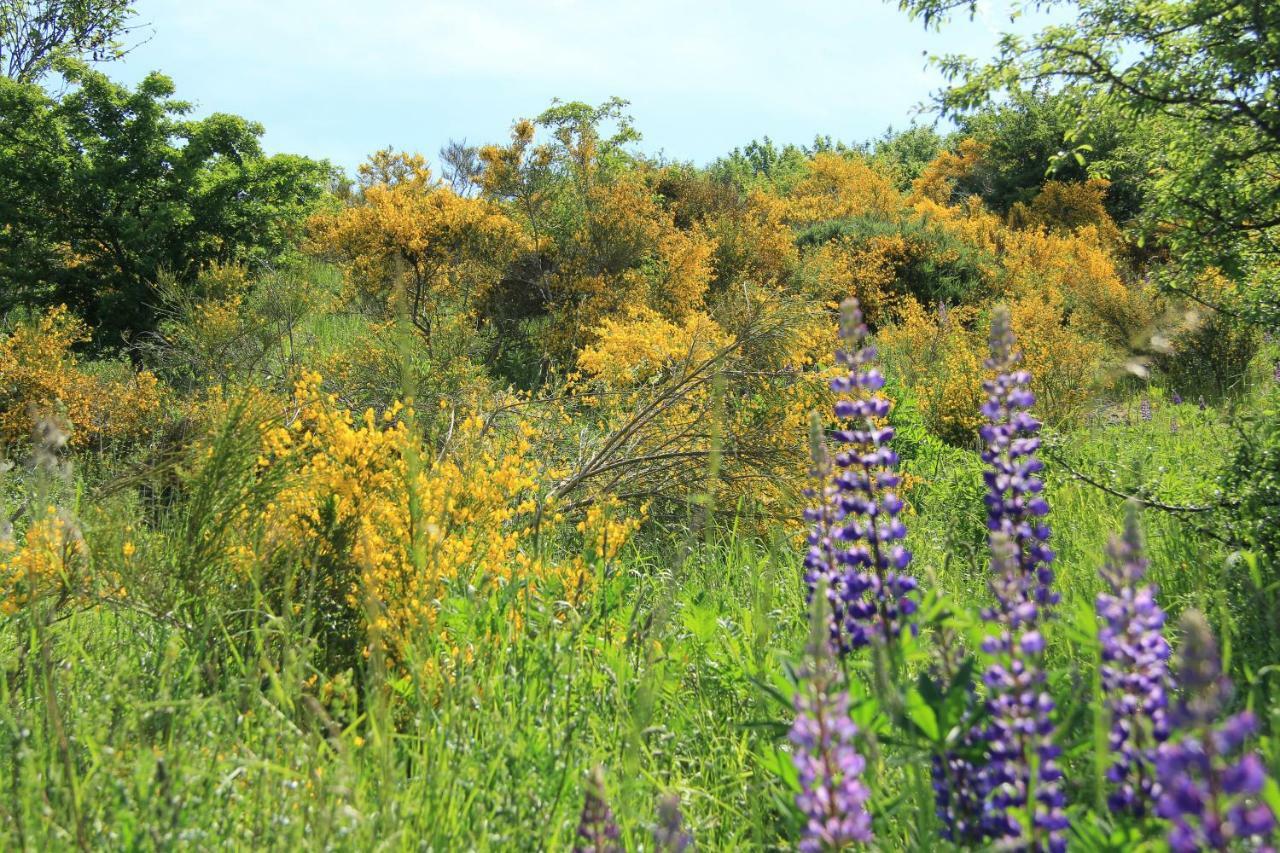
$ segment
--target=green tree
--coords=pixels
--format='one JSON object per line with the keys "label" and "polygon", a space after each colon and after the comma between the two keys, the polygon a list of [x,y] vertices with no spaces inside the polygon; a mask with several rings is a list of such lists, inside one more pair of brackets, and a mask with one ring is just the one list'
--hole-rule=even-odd
{"label": "green tree", "polygon": [[866,146],[866,151],[873,163],[892,178],[896,187],[901,191],[908,191],[912,183],[929,163],[943,150],[946,140],[931,127],[913,124],[901,131],[890,128]]}
{"label": "green tree", "polygon": [[741,194],[756,188],[772,187],[785,191],[801,179],[806,172],[808,156],[802,147],[791,144],[778,146],[766,135],[762,140],[753,140],[743,148],[736,148],[726,156],[719,158],[708,166],[708,172],[717,180],[735,187]]}
{"label": "green tree", "polygon": [[133,13],[133,0],[0,0],[0,73],[12,80],[32,82],[44,76],[60,58],[104,61],[118,58],[124,51],[121,38]]}
{"label": "green tree", "polygon": [[1030,204],[1048,178],[1060,181],[1081,181],[1093,177],[1105,177],[1112,183],[1107,196],[1107,209],[1118,222],[1128,222],[1140,214],[1146,158],[1129,128],[1112,114],[1097,115],[1090,124],[1077,128],[1077,114],[1072,100],[1040,90],[1020,90],[1002,104],[989,104],[958,119],[961,134],[981,141],[987,151],[977,172],[957,188],[961,194],[977,193],[994,209],[1004,214],[1016,203]]}
{"label": "green tree", "polygon": [[82,64],[66,63],[65,72],[72,89],[57,99],[38,86],[0,78],[0,297],[0,311],[21,304],[66,303],[93,324],[101,342],[116,340],[119,333],[150,328],[155,320],[151,287],[163,271],[185,282],[211,263],[268,264],[294,243],[303,220],[321,196],[330,171],[326,164],[291,155],[264,156],[259,143],[261,125],[219,113],[202,120],[185,119],[190,105],[173,98],[173,82],[159,74],[151,74],[134,89],[124,88]]}
{"label": "green tree", "polygon": [[[1000,93],[1044,86],[1055,90],[1076,116],[1067,136],[1067,150],[1103,117],[1123,121],[1149,141],[1150,170],[1144,182],[1142,218],[1148,234],[1159,235],[1179,262],[1183,289],[1206,267],[1219,268],[1240,285],[1245,296],[1234,309],[1270,326],[1280,326],[1280,105],[1280,4],[1258,0],[1168,0],[1156,3],[1134,3],[1129,0],[1017,0],[1015,10],[1048,9],[1072,20],[1047,26],[1031,36],[1004,34],[994,58],[984,63],[956,54],[937,59],[951,84],[938,94],[938,107],[952,115],[968,113]],[[974,13],[977,0],[899,0],[899,6],[929,26],[939,26],[959,9]]]}

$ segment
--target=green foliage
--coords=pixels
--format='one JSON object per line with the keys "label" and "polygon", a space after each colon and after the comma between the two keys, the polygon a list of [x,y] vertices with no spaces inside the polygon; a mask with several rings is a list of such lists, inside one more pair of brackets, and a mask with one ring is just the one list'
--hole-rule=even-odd
{"label": "green foliage", "polygon": [[[1085,143],[1098,122],[1118,122],[1132,134],[1149,139],[1142,189],[1142,220],[1149,236],[1164,242],[1183,263],[1187,283],[1211,266],[1250,287],[1241,305],[1257,322],[1280,327],[1280,281],[1276,280],[1280,226],[1280,183],[1274,179],[1280,158],[1280,44],[1273,35],[1280,30],[1280,5],[1229,0],[1179,0],[1135,6],[1125,0],[1062,0],[1052,3],[1018,2],[1014,9],[1055,7],[1074,19],[1051,25],[1029,37],[1006,33],[993,61],[983,64],[964,56],[943,56],[938,63],[953,84],[938,95],[938,105],[947,113],[962,114],[986,104],[996,94],[1050,85],[1076,117],[1065,138],[1067,148]],[[942,24],[956,9],[976,10],[974,0],[901,0],[898,5],[930,26]]]}
{"label": "green foliage", "polygon": [[1077,105],[1065,98],[1041,91],[1018,91],[1009,100],[959,117],[960,134],[982,142],[987,147],[977,172],[959,182],[957,189],[961,195],[977,194],[992,208],[1004,214],[1016,203],[1030,204],[1047,178],[1068,182],[1103,176],[1111,182],[1106,201],[1108,212],[1120,223],[1133,219],[1141,210],[1144,162],[1132,150],[1137,143],[1133,134],[1110,114],[1098,114],[1089,124],[1078,127]]}
{"label": "green foliage", "polygon": [[103,61],[119,58],[125,51],[120,39],[133,12],[133,0],[0,0],[0,75],[21,82],[36,82],[62,60],[82,60]]}
{"label": "green foliage", "polygon": [[1254,552],[1254,558],[1265,568],[1268,579],[1257,586],[1270,588],[1274,594],[1280,591],[1275,585],[1280,579],[1280,506],[1280,393],[1273,389],[1261,401],[1256,411],[1248,413],[1242,420],[1240,433],[1228,469],[1224,472],[1223,483],[1227,494],[1237,496],[1238,505],[1231,514],[1229,524],[1233,535],[1243,544]]}
{"label": "green foliage", "polygon": [[318,201],[329,172],[325,164],[292,155],[263,156],[259,143],[262,127],[237,117],[218,113],[200,121],[183,118],[190,106],[173,98],[174,87],[167,77],[152,73],[132,91],[83,66],[66,66],[71,91],[56,99],[37,86],[0,79],[0,222],[0,311],[18,304],[66,304],[90,321],[101,341],[118,342],[119,333],[150,329],[155,321],[151,286],[163,272],[188,282],[210,263],[262,265],[273,261],[297,239],[301,220]]}
{"label": "green foliage", "polygon": [[938,156],[944,148],[946,140],[931,127],[914,124],[899,132],[891,128],[868,145],[871,161],[890,176],[899,190],[903,192],[910,190],[912,182],[920,175],[926,165]]}
{"label": "green foliage", "polygon": [[982,252],[936,224],[924,218],[905,218],[894,220],[870,216],[819,222],[799,232],[796,238],[797,244],[803,247],[817,246],[830,241],[840,241],[855,247],[864,246],[874,238],[898,238],[906,248],[905,261],[894,266],[897,293],[911,295],[925,304],[935,304],[943,300],[952,305],[971,302],[980,296],[985,285]]}
{"label": "green foliage", "polygon": [[785,192],[806,175],[806,152],[801,147],[791,144],[778,146],[766,135],[762,140],[753,140],[743,148],[735,148],[729,155],[719,158],[707,168],[714,180],[732,186],[742,193],[759,188],[770,188]]}

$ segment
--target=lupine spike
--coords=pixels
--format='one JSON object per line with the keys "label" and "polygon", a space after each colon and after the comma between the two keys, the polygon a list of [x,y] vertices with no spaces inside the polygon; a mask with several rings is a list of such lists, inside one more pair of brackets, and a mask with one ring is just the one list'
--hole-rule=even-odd
{"label": "lupine spike", "polygon": [[1156,587],[1144,583],[1147,565],[1144,555],[1135,504],[1128,504],[1123,535],[1111,538],[1101,575],[1108,588],[1097,596],[1096,607],[1100,620],[1099,637],[1102,659],[1100,674],[1111,723],[1109,747],[1114,757],[1106,775],[1113,787],[1108,799],[1111,810],[1142,818],[1161,793],[1154,769],[1155,749],[1168,738],[1169,646],[1162,633],[1166,615],[1156,602]]}
{"label": "lupine spike", "polygon": [[1189,609],[1180,622],[1183,638],[1178,659],[1178,678],[1182,694],[1170,714],[1178,736],[1159,746],[1155,760],[1161,792],[1155,812],[1170,823],[1168,842],[1174,853],[1236,849],[1243,843],[1264,844],[1276,827],[1275,815],[1260,796],[1267,780],[1263,764],[1255,752],[1242,750],[1245,741],[1256,729],[1256,720],[1249,710],[1221,720],[1233,693],[1230,681],[1222,672],[1217,644],[1203,614]]}
{"label": "lupine spike", "polygon": [[[1065,851],[1063,832],[1066,828],[1065,799],[1060,789],[1061,773],[1056,761],[1061,750],[1054,744],[1053,701],[1046,691],[1043,664],[1044,641],[1032,609],[1016,608],[996,611],[997,634],[984,640],[983,651],[995,658],[982,677],[988,691],[987,706],[990,721],[984,734],[988,753],[982,788],[987,793],[982,828],[990,838],[1018,843],[1030,850]],[[992,587],[998,597],[1015,597],[1023,587],[1015,543],[1001,531],[992,535]],[[1029,826],[1019,821],[1016,813],[1028,811]]]}
{"label": "lupine spike", "polygon": [[883,422],[891,409],[888,399],[880,393],[885,381],[874,365],[876,350],[867,343],[868,332],[856,299],[843,302],[840,313],[840,335],[851,347],[837,352],[837,361],[849,367],[849,374],[832,379],[831,386],[837,397],[834,413],[843,425],[832,434],[840,449],[832,456],[827,453],[820,428],[811,428],[811,449],[817,486],[808,492],[817,504],[805,514],[811,524],[806,577],[811,598],[820,581],[827,581],[832,612],[832,635],[837,651],[842,654],[875,641],[893,641],[904,629],[916,631],[910,618],[916,609],[916,580],[905,572],[911,555],[902,544],[907,532],[899,516],[904,505],[897,492],[901,480],[896,472],[897,456],[889,446],[895,430]]}
{"label": "lupine spike", "polygon": [[[990,722],[984,734],[988,745],[988,763],[982,774],[986,799],[982,830],[998,842],[1019,844],[1030,850],[1065,851],[1064,831],[1067,827],[1052,717],[1055,706],[1045,687],[1043,664],[1044,639],[1039,626],[1059,597],[1052,587],[1053,575],[1050,565],[1054,556],[1047,544],[1051,532],[1043,520],[1050,508],[1042,496],[1043,482],[1037,475],[1043,466],[1037,457],[1040,424],[1028,411],[1035,399],[1029,388],[1031,376],[1017,367],[1019,359],[1007,309],[998,308],[993,316],[990,339],[991,353],[985,366],[997,375],[983,384],[988,397],[981,410],[989,422],[980,429],[983,440],[992,569],[991,589],[997,603],[982,614],[998,631],[984,641],[983,650],[994,659],[984,674]],[[1024,826],[1016,815],[1023,814],[1030,824]]]}
{"label": "lupine spike", "polygon": [[596,766],[591,771],[586,782],[584,802],[577,830],[574,853],[621,853],[622,848],[619,842],[620,832],[606,797],[604,772],[602,767]]}
{"label": "lupine spike", "polygon": [[[958,845],[972,847],[981,844],[985,837],[982,826],[982,815],[985,793],[981,764],[974,759],[982,751],[982,730],[971,723],[977,699],[975,692],[970,684],[965,695],[965,703],[960,732],[954,747],[932,757],[932,778],[935,795],[935,809],[941,837]],[[955,630],[948,625],[943,625],[938,632],[939,659],[933,670],[937,680],[949,690],[956,683],[964,663],[964,653]]]}
{"label": "lupine spike", "polygon": [[810,853],[843,848],[872,840],[871,819],[866,805],[870,792],[860,778],[866,762],[857,751],[854,742],[858,729],[849,717],[849,695],[842,687],[841,672],[834,662],[827,627],[829,623],[825,595],[815,595],[810,642],[806,650],[807,664],[800,673],[800,685],[794,699],[796,716],[788,736],[795,749],[793,760],[801,786],[795,802],[805,816],[805,828],[798,849]]}
{"label": "lupine spike", "polygon": [[1051,564],[1055,555],[1048,545],[1050,530],[1043,520],[1050,508],[1042,495],[1044,484],[1038,474],[1044,467],[1036,455],[1041,443],[1038,433],[1042,425],[1028,411],[1036,400],[1029,387],[1031,380],[1030,373],[1015,368],[1021,356],[1013,350],[1013,338],[1007,309],[996,310],[992,323],[991,353],[985,367],[996,372],[995,377],[982,383],[988,398],[981,410],[988,420],[979,430],[985,446],[981,457],[988,467],[983,476],[987,486],[988,527],[992,534],[1004,533],[1014,545],[1024,587],[1013,600],[1001,602],[1006,606],[1015,607],[1034,605],[1038,611],[1044,611],[1058,602],[1058,594],[1052,589],[1053,575]]}
{"label": "lupine spike", "polygon": [[693,841],[692,836],[685,828],[679,795],[672,793],[662,797],[658,804],[658,819],[653,832],[655,850],[664,853],[681,853],[691,847]]}

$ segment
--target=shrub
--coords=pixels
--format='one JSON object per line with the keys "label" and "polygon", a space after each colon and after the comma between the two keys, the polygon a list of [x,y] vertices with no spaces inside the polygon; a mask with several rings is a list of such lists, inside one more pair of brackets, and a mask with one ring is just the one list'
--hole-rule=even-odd
{"label": "shrub", "polygon": [[72,444],[81,448],[93,442],[104,443],[142,439],[158,426],[163,392],[155,376],[146,370],[135,373],[131,369],[91,371],[73,349],[89,339],[87,326],[63,307],[53,308],[31,321],[21,322],[0,340],[0,448],[20,442],[38,419],[57,419],[70,426]]}

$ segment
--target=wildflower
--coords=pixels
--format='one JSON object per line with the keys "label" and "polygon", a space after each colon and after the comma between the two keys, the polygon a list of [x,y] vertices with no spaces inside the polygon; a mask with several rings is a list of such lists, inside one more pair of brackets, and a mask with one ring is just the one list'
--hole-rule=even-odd
{"label": "wildflower", "polygon": [[1171,395],[1171,400],[1174,405],[1180,405],[1183,403],[1183,399],[1178,392],[1174,391]]}
{"label": "wildflower", "polygon": [[1054,556],[1047,544],[1051,533],[1043,520],[1050,508],[1042,496],[1043,482],[1037,475],[1044,465],[1035,455],[1040,445],[1039,422],[1028,413],[1035,399],[1029,388],[1031,376],[1018,368],[1009,313],[1000,308],[993,317],[987,368],[997,375],[983,384],[988,398],[981,411],[989,422],[981,428],[985,451],[989,538],[993,572],[990,586],[997,603],[982,614],[997,630],[983,642],[983,651],[994,658],[982,677],[988,690],[987,709],[991,719],[984,733],[989,757],[983,781],[986,799],[982,828],[991,838],[1020,839],[1032,850],[1065,850],[1065,799],[1059,787],[1061,773],[1055,760],[1061,750],[1054,744],[1053,701],[1044,688],[1045,674],[1042,665],[1044,639],[1039,626],[1047,608],[1058,602],[1050,566]]}
{"label": "wildflower", "polygon": [[1123,536],[1113,537],[1107,548],[1107,558],[1101,574],[1109,589],[1097,596],[1096,607],[1102,623],[1098,633],[1102,654],[1101,679],[1111,720],[1110,747],[1114,757],[1106,777],[1115,787],[1108,799],[1112,810],[1142,817],[1161,793],[1154,771],[1155,748],[1169,737],[1169,727],[1167,714],[1170,648],[1162,633],[1166,615],[1155,601],[1156,589],[1152,584],[1141,585],[1148,564],[1143,554],[1136,510],[1132,504],[1128,507]]}
{"label": "wildflower", "polygon": [[[1038,436],[1041,425],[1028,411],[1036,400],[1029,388],[1031,376],[1025,371],[1015,369],[1021,356],[1013,351],[1013,336],[1008,311],[999,308],[993,317],[991,333],[991,354],[985,366],[998,374],[982,384],[988,398],[981,409],[988,422],[979,430],[985,446],[981,457],[988,467],[983,476],[987,486],[988,528],[992,535],[1003,533],[1014,546],[1016,560],[1021,571],[1018,581],[1001,600],[1001,605],[1011,609],[1026,608],[1037,611],[1057,603],[1059,596],[1052,590],[1053,574],[1050,566],[1055,554],[1047,545],[1051,530],[1042,520],[1050,510],[1042,495],[1044,483],[1037,475],[1044,465],[1035,455],[1041,442]],[[1029,616],[1025,612],[1020,618],[1026,622]]]}
{"label": "wildflower", "polygon": [[841,688],[841,675],[832,658],[830,642],[826,635],[825,595],[815,598],[813,628],[807,654],[810,662],[801,673],[801,687],[794,699],[796,716],[788,737],[796,749],[793,759],[802,789],[795,801],[806,818],[803,838],[798,847],[802,852],[837,849],[857,842],[871,842],[870,813],[865,806],[870,792],[860,778],[866,763],[853,744],[858,730],[849,717],[849,695]]}
{"label": "wildflower", "polygon": [[692,845],[692,835],[684,828],[684,824],[679,795],[669,794],[659,799],[658,810],[658,821],[653,832],[655,850],[665,853],[682,853]]}
{"label": "wildflower", "polygon": [[1207,405],[1204,396],[1200,395],[1198,399],[1198,405],[1199,411],[1203,412],[1207,410]]}
{"label": "wildflower", "polygon": [[619,843],[620,832],[606,798],[603,767],[597,766],[590,773],[587,780],[584,802],[577,831],[577,840],[574,847],[574,853],[620,853],[623,849]]}
{"label": "wildflower", "polygon": [[1178,661],[1178,674],[1182,695],[1172,711],[1172,722],[1183,736],[1161,744],[1155,762],[1162,791],[1155,812],[1171,823],[1168,839],[1171,849],[1177,853],[1208,849],[1221,850],[1234,849],[1244,839],[1266,839],[1275,827],[1275,815],[1259,796],[1267,780],[1263,764],[1255,752],[1244,752],[1232,759],[1257,726],[1253,713],[1246,711],[1219,721],[1231,700],[1232,684],[1222,672],[1216,640],[1202,614],[1189,609],[1181,620],[1183,640]]}
{"label": "wildflower", "polygon": [[[984,640],[983,651],[995,658],[982,677],[988,690],[987,709],[991,719],[983,735],[987,743],[987,763],[982,784],[986,797],[982,830],[992,838],[1021,839],[1030,850],[1062,851],[1066,849],[1062,831],[1066,829],[1065,800],[1059,785],[1062,775],[1055,761],[1061,750],[1053,743],[1055,703],[1046,691],[1042,659],[1045,642],[1036,622],[1034,602],[1015,608],[1006,608],[986,614],[999,628],[999,633]],[[992,535],[993,592],[1004,601],[1011,601],[1022,595],[1024,585],[1015,544],[1003,531]],[[1033,813],[1025,816],[1030,825],[1024,826],[1017,813],[1030,807]]]}
{"label": "wildflower", "polygon": [[1142,421],[1149,422],[1152,420],[1152,408],[1150,398],[1144,395],[1140,403],[1140,416]]}
{"label": "wildflower", "polygon": [[[941,837],[958,845],[973,846],[980,844],[985,837],[981,816],[983,808],[985,783],[982,768],[958,750],[950,750],[933,758],[932,773],[935,796],[935,812],[939,822]],[[962,747],[973,750],[978,748],[978,732],[966,732]]]}
{"label": "wildflower", "polygon": [[[982,730],[971,722],[975,709],[976,695],[970,683],[965,692],[965,705],[957,741],[942,752],[934,755],[932,762],[932,780],[935,793],[935,809],[942,837],[958,845],[977,846],[985,839],[981,820],[985,791],[981,762]],[[956,682],[964,665],[963,654],[956,631],[945,624],[939,629],[938,640],[940,659],[933,669],[934,678],[949,690]]]}
{"label": "wildflower", "polygon": [[831,387],[838,397],[834,412],[845,426],[832,434],[841,449],[829,458],[819,428],[811,436],[814,470],[820,489],[809,491],[821,504],[805,513],[812,525],[806,569],[811,598],[820,579],[827,579],[832,611],[832,630],[836,648],[842,653],[877,640],[888,641],[898,637],[905,627],[914,632],[916,626],[908,620],[916,609],[914,578],[903,573],[912,557],[902,544],[907,532],[899,516],[904,504],[896,492],[901,480],[896,472],[897,454],[888,446],[895,429],[883,423],[891,404],[880,392],[885,379],[873,365],[877,351],[865,342],[868,334],[856,299],[846,300],[841,306],[840,336],[853,346],[837,353],[837,359],[850,368],[849,374],[832,380]]}

